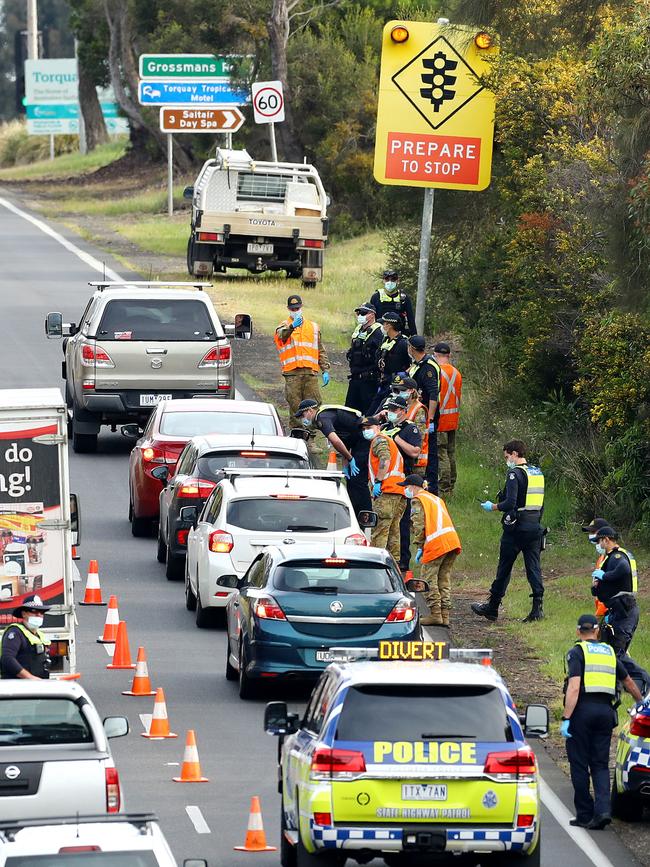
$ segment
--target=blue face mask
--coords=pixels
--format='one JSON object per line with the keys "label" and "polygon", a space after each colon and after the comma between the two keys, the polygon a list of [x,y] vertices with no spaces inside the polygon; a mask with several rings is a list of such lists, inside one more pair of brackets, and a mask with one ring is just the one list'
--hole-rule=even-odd
{"label": "blue face mask", "polygon": [[396,413],[392,411],[388,411],[387,414],[387,420],[392,423],[396,422],[398,417]]}
{"label": "blue face mask", "polygon": [[384,281],[384,287],[387,293],[393,293],[396,289],[398,284],[394,281]]}
{"label": "blue face mask", "polygon": [[600,544],[596,543],[596,552],[600,555],[602,555],[606,553],[606,549],[602,546]]}
{"label": "blue face mask", "polygon": [[512,460],[507,460],[506,463],[508,468],[511,469],[515,468],[517,465],[516,461]]}
{"label": "blue face mask", "polygon": [[375,436],[376,435],[374,430],[366,428],[362,432],[363,437],[367,440],[372,440]]}
{"label": "blue face mask", "polygon": [[408,401],[410,398],[410,393],[407,389],[406,391],[397,391],[395,395],[403,398]]}
{"label": "blue face mask", "polygon": [[412,499],[413,497],[413,490],[410,488],[405,488],[404,490],[404,494],[407,499]]}
{"label": "blue face mask", "polygon": [[308,418],[303,417],[302,420],[302,425],[305,427],[310,427],[312,424],[312,420]]}

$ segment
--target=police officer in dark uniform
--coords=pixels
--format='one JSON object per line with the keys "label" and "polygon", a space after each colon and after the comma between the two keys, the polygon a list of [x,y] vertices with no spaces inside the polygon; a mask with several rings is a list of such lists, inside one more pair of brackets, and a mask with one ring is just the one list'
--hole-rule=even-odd
{"label": "police officer in dark uniform", "polygon": [[523,554],[527,578],[532,591],[532,609],[523,622],[532,622],[543,618],[542,604],[544,589],[540,560],[543,532],[540,521],[543,513],[544,497],[544,477],[540,468],[527,464],[525,444],[518,440],[511,440],[503,446],[504,456],[508,467],[505,490],[499,492],[497,504],[487,501],[480,504],[485,511],[498,511],[502,513],[503,532],[501,537],[499,558],[495,580],[492,584],[488,600],[484,603],[472,603],[471,608],[476,614],[486,617],[489,621],[497,621],[499,604],[505,595],[511,576],[512,568],[519,554]]}
{"label": "police officer in dark uniform", "polygon": [[375,318],[376,312],[373,304],[367,303],[359,306],[355,311],[357,315],[357,326],[352,334],[351,345],[346,355],[350,367],[349,384],[345,404],[364,413],[368,410],[376,394],[379,382],[379,370],[377,364],[379,348],[384,336],[380,325]]}
{"label": "police officer in dark uniform", "polygon": [[359,411],[350,407],[331,405],[320,406],[314,399],[306,399],[301,402],[295,415],[300,419],[305,428],[313,427],[321,432],[344,460],[343,472],[347,479],[347,487],[350,500],[356,514],[364,510],[370,511],[372,507],[368,482],[368,464],[370,443],[363,437],[361,426],[363,416]]}
{"label": "police officer in dark uniform", "polygon": [[[585,614],[579,617],[577,625],[577,641],[566,657],[566,677],[564,687],[564,708],[560,731],[566,742],[576,815],[569,824],[591,830],[601,830],[611,822],[609,760],[611,733],[617,722],[617,680],[638,703],[643,696],[615,655],[612,647],[597,640],[598,622],[596,614]],[[593,799],[590,792],[590,776],[594,794]]]}
{"label": "police officer in dark uniform", "polygon": [[45,606],[37,595],[31,595],[26,598],[22,604],[13,611],[13,617],[20,618],[21,622],[10,625],[3,633],[0,660],[0,671],[3,679],[49,679],[49,659],[46,648],[51,642],[41,631],[44,614],[49,610],[49,606]]}
{"label": "police officer in dark uniform", "polygon": [[619,545],[617,532],[612,527],[601,527],[596,534],[597,551],[605,557],[600,567],[592,572],[592,594],[607,607],[603,631],[603,637],[614,649],[618,658],[626,653],[639,621],[639,610],[636,597],[637,589],[637,564],[633,555]]}
{"label": "police officer in dark uniform", "polygon": [[401,331],[407,336],[416,333],[415,317],[411,300],[399,287],[399,276],[397,271],[393,269],[386,269],[383,274],[383,288],[372,295],[370,302],[376,309],[377,320],[379,320],[388,312],[393,312],[399,314],[401,321]]}
{"label": "police officer in dark uniform", "polygon": [[438,454],[436,446],[436,434],[439,415],[440,367],[435,359],[425,351],[425,338],[420,335],[414,335],[409,338],[409,348],[410,364],[407,375],[417,383],[421,403],[427,408],[429,425],[428,429],[430,446],[428,452],[427,466],[424,475],[428,484],[428,492],[438,494]]}
{"label": "police officer in dark uniform", "polygon": [[383,339],[378,352],[377,363],[380,377],[379,384],[375,397],[369,410],[370,414],[374,414],[382,408],[384,401],[390,393],[392,383],[397,373],[404,371],[411,361],[408,352],[408,341],[402,334],[402,320],[396,312],[388,312],[382,318]]}

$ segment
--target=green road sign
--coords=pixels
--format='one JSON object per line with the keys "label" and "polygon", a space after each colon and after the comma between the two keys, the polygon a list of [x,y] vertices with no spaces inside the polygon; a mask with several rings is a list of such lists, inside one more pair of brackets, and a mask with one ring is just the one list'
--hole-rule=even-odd
{"label": "green road sign", "polygon": [[166,54],[156,55],[145,54],[139,56],[139,75],[141,79],[179,79],[206,80],[230,77],[233,66],[241,58],[237,56],[193,55],[170,55]]}

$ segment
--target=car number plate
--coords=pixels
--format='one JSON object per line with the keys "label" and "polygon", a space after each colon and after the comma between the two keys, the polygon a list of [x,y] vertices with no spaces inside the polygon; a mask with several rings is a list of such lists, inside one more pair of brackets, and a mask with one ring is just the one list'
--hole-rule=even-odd
{"label": "car number plate", "polygon": [[140,406],[146,407],[149,406],[155,406],[160,402],[166,400],[172,400],[172,394],[140,394]]}
{"label": "car number plate", "polygon": [[274,253],[274,248],[273,244],[248,243],[247,248],[247,252],[253,254],[270,255]]}
{"label": "car number plate", "polygon": [[443,801],[447,800],[447,785],[437,784],[402,784],[402,800],[429,801]]}
{"label": "car number plate", "polygon": [[332,652],[328,650],[324,650],[322,651],[315,651],[315,657],[317,662],[325,662],[329,663],[335,660]]}

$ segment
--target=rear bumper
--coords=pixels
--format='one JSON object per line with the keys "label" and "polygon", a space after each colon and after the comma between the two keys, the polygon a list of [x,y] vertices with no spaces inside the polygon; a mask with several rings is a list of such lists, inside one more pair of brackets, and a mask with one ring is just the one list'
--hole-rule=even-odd
{"label": "rear bumper", "polygon": [[625,782],[625,791],[629,793],[645,800],[650,804],[650,771],[643,766],[640,768],[636,765],[631,767],[627,773],[627,779]]}
{"label": "rear bumper", "polygon": [[222,399],[229,399],[234,398],[234,386],[230,377],[218,383],[229,388],[218,391],[216,383],[214,388],[196,391],[167,389],[137,390],[126,390],[114,392],[97,390],[84,392],[81,397],[81,407],[86,411],[95,415],[100,415],[107,421],[121,421],[126,419],[147,418],[155,406],[140,406],[140,395],[144,393],[149,394],[171,394],[173,399],[191,399],[195,397],[210,397]]}

